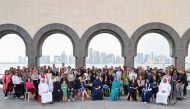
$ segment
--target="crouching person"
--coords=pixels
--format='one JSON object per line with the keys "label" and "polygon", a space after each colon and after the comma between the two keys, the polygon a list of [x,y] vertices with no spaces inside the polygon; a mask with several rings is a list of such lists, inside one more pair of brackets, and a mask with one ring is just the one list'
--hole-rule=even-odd
{"label": "crouching person", "polygon": [[42,105],[45,105],[47,103],[53,103],[52,96],[52,92],[51,92],[49,87],[47,83],[45,83],[45,79],[43,79],[45,78],[41,79],[41,81],[38,87],[39,91],[39,95],[41,96],[41,101]]}

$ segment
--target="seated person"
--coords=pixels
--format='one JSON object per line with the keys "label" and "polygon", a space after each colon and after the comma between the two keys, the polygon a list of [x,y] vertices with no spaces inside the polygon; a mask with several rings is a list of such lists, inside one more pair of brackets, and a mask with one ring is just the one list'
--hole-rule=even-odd
{"label": "seated person", "polygon": [[[137,90],[138,86],[137,82],[135,78],[135,76],[133,76],[131,81],[130,82],[129,87],[130,85],[130,94],[129,92],[128,100],[131,100],[137,101]],[[133,99],[131,99],[131,98],[132,98]]]}
{"label": "seated person", "polygon": [[168,102],[167,103],[168,97],[170,94],[171,89],[171,85],[167,82],[167,78],[163,78],[163,79],[159,86],[159,91],[156,96],[157,96],[156,101],[156,103],[160,103],[167,104]]}
{"label": "seated person", "polygon": [[66,78],[64,78],[63,80],[62,78],[61,89],[63,93],[63,102],[67,102],[68,100],[68,87]]}
{"label": "seated person", "polygon": [[84,100],[85,94],[87,98],[88,97],[90,96],[88,95],[86,90],[85,87],[85,79],[84,79],[81,77],[79,77],[80,83],[80,87],[79,91],[80,89],[80,93],[82,96],[82,101]]}
{"label": "seated person", "polygon": [[111,95],[111,101],[113,101],[117,100],[119,95],[120,89],[120,83],[118,79],[116,77],[112,84]]}
{"label": "seated person", "polygon": [[144,103],[150,102],[150,98],[152,95],[152,87],[153,87],[152,83],[149,82],[149,79],[146,79],[146,82],[143,89],[142,90],[141,96],[143,104]]}
{"label": "seated person", "polygon": [[28,77],[25,83],[25,86],[26,92],[30,92],[33,96],[36,94],[36,90],[34,85],[30,77]]}
{"label": "seated person", "polygon": [[47,83],[45,83],[45,79],[43,78],[42,78],[40,83],[38,87],[39,91],[39,95],[41,96],[41,102],[43,106],[45,103],[52,103],[53,99],[52,101],[52,92],[51,92],[49,87]]}
{"label": "seated person", "polygon": [[[75,84],[74,80],[70,77],[68,77],[68,96],[67,94],[68,98],[68,101],[74,101],[75,99],[74,100],[75,93],[75,89],[74,91],[75,85]],[[65,80],[66,82],[66,79]]]}
{"label": "seated person", "polygon": [[136,96],[141,96],[142,91],[144,87],[145,81],[146,80],[144,80],[142,75],[141,74],[138,78],[137,82],[138,84],[138,89],[139,95]]}
{"label": "seated person", "polygon": [[99,76],[96,76],[96,78],[93,82],[92,89],[93,87],[92,92],[92,100],[103,100],[103,96],[102,89],[103,85],[102,87],[102,82],[100,81]]}
{"label": "seated person", "polygon": [[87,76],[87,80],[85,82],[85,87],[87,91],[88,95],[91,95],[92,88],[92,84],[90,78],[90,76]]}
{"label": "seated person", "polygon": [[63,96],[61,88],[61,84],[59,78],[59,77],[54,78],[57,80],[53,83],[53,100],[54,102],[58,102],[62,101],[62,96]]}
{"label": "seated person", "polygon": [[107,79],[107,75],[104,75],[104,79],[102,80],[103,90],[103,95],[106,97],[110,96],[109,95],[110,89],[107,83],[108,83]]}

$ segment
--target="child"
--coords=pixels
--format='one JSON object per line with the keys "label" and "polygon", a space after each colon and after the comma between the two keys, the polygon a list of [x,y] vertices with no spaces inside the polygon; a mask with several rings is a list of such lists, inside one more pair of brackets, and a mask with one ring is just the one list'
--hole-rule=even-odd
{"label": "child", "polygon": [[63,101],[66,102],[67,102],[68,97],[67,99],[67,93],[68,87],[66,83],[66,79],[65,81],[64,79],[61,85],[61,89],[63,93]]}

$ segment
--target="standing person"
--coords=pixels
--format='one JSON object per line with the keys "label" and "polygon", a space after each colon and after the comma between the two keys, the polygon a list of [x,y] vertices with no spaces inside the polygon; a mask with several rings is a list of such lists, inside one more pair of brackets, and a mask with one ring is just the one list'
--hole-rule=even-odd
{"label": "standing person", "polygon": [[176,98],[177,96],[176,86],[177,82],[178,75],[176,70],[175,70],[172,77],[171,90],[172,98]]}
{"label": "standing person", "polygon": [[96,78],[93,82],[92,89],[93,87],[92,92],[92,100],[103,100],[102,88],[102,84],[99,78],[99,76],[96,76]]}
{"label": "standing person", "polygon": [[2,78],[3,87],[3,91],[5,95],[4,94],[5,100],[7,98],[7,94],[9,90],[11,79],[10,75],[8,74],[8,70],[6,70],[5,73]]}
{"label": "standing person", "polygon": [[59,70],[60,69],[56,67],[54,63],[53,65],[53,70],[52,68],[53,72],[53,76],[60,76]]}
{"label": "standing person", "polygon": [[129,88],[129,83],[130,81],[126,71],[125,70],[122,76],[123,83],[124,93],[127,97],[128,96]]}
{"label": "standing person", "polygon": [[129,86],[130,86],[130,96],[128,98],[129,101],[131,97],[134,101],[137,101],[137,94],[136,96],[137,91],[136,93],[138,87],[137,80],[136,82],[135,76],[133,76]]}
{"label": "standing person", "polygon": [[141,100],[143,103],[147,103],[150,102],[150,98],[152,94],[152,86],[153,88],[152,83],[149,82],[149,79],[146,79],[146,82],[142,91],[141,98],[143,99]]}
{"label": "standing person", "polygon": [[119,95],[120,89],[120,83],[118,79],[116,77],[112,84],[111,97],[111,101],[113,101],[117,100]]}
{"label": "standing person", "polygon": [[183,97],[186,98],[187,92],[187,88],[188,84],[187,77],[188,79],[186,72],[184,68],[182,68],[182,73],[184,80],[184,84]]}
{"label": "standing person", "polygon": [[133,67],[129,73],[129,76],[130,82],[134,76],[135,80],[137,77],[137,75],[134,68]]}
{"label": "standing person", "polygon": [[176,88],[177,94],[177,98],[182,99],[184,96],[184,92],[183,94],[184,90],[184,86],[185,80],[183,73],[181,69],[178,70],[179,72],[177,80]]}
{"label": "standing person", "polygon": [[63,102],[67,102],[68,100],[68,92],[67,94],[68,90],[68,86],[66,80],[67,79],[63,79],[61,86],[61,89],[63,93]]}
{"label": "standing person", "polygon": [[121,79],[122,71],[120,67],[116,68],[116,70],[115,77]]}
{"label": "standing person", "polygon": [[12,76],[12,81],[15,87],[15,94],[17,98],[20,98],[21,97],[21,93],[22,89],[21,91],[22,87],[21,85],[22,81],[21,77],[18,76],[18,72],[15,72],[15,75]]}

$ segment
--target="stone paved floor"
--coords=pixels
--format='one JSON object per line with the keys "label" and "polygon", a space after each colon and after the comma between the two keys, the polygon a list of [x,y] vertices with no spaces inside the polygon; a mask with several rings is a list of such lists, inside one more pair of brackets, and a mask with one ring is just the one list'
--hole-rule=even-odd
{"label": "stone paved floor", "polygon": [[[0,89],[0,109],[45,109],[43,108],[48,109],[190,109],[190,94],[188,95],[186,99],[182,101],[178,101],[174,106],[170,104],[169,106],[160,105],[153,103],[147,104],[143,104],[140,102],[127,101],[123,98],[122,97],[120,101],[112,102],[107,99],[102,101],[93,101],[89,100],[81,101],[75,101],[73,102],[48,104],[45,106],[41,106],[41,104],[33,100],[32,100],[29,102],[25,101],[21,101],[20,99],[11,98],[7,99],[4,99],[3,96],[2,89]],[[170,102],[174,102],[173,100]]]}

